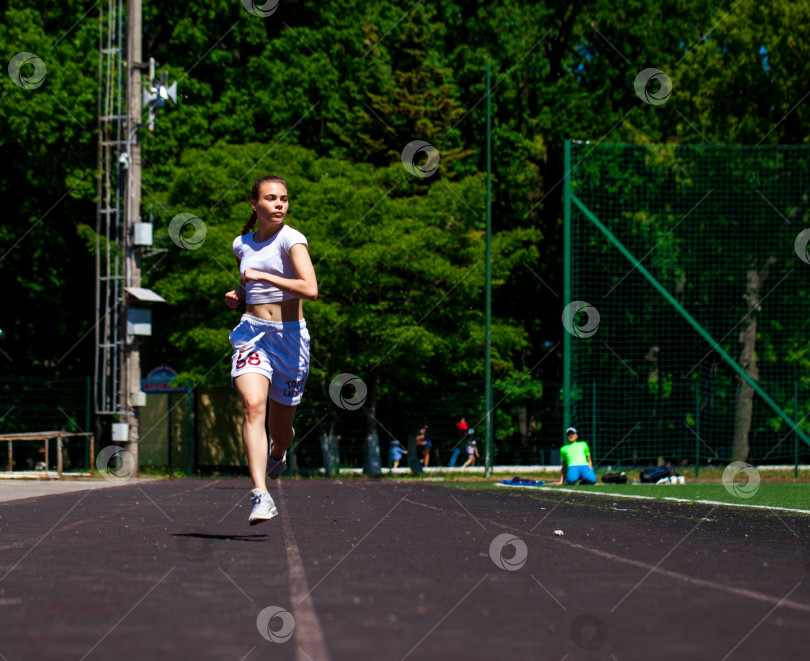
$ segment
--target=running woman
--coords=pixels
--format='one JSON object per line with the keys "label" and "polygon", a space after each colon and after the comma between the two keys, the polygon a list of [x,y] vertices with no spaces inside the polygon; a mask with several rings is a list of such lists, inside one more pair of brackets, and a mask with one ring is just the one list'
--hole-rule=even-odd
{"label": "running woman", "polygon": [[251,195],[252,217],[232,244],[242,279],[242,287],[225,294],[226,307],[235,310],[244,296],[246,309],[238,325],[228,337],[234,350],[231,370],[232,382],[242,398],[244,411],[243,442],[254,487],[251,493],[253,506],[248,520],[252,526],[276,516],[278,511],[266,487],[266,477],[277,479],[285,469],[287,451],[294,439],[293,422],[309,370],[310,338],[303,315],[302,300],[316,300],[319,291],[305,236],[284,223],[289,207],[288,192],[285,180],[275,175],[259,178],[253,185]]}

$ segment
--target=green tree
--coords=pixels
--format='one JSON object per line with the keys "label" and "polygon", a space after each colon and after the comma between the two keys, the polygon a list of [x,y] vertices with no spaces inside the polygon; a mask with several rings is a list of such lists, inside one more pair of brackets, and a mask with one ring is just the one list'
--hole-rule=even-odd
{"label": "green tree", "polygon": [[[0,122],[4,127],[0,137],[0,155],[5,166],[0,181],[5,221],[0,226],[0,266],[9,300],[1,316],[3,363],[15,374],[89,374],[92,370],[92,344],[76,347],[82,337],[94,327],[93,252],[81,228],[86,224],[94,225],[96,92],[97,52],[97,25],[82,23],[69,30],[71,11],[61,6],[45,12],[21,6],[25,3],[6,3],[0,28],[4,68],[0,86]],[[12,64],[24,53],[25,64]]]}

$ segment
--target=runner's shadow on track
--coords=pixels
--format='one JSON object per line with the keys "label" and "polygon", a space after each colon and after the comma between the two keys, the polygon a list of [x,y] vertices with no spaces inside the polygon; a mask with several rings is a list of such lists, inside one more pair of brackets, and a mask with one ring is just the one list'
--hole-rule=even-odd
{"label": "runner's shadow on track", "polygon": [[251,535],[237,534],[230,535],[212,534],[191,531],[183,533],[173,533],[176,549],[183,558],[196,563],[219,562],[224,554],[229,555],[228,548],[234,549],[221,542],[250,542],[267,543],[267,534],[255,534]]}
{"label": "runner's shadow on track", "polygon": [[211,540],[230,541],[259,542],[267,540],[267,534],[243,535],[217,535],[198,533],[173,533],[172,536],[178,538],[190,538]]}

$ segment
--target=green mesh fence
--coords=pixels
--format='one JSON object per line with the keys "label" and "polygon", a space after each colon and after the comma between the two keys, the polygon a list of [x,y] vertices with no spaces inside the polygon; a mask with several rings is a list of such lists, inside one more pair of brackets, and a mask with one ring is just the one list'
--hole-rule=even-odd
{"label": "green mesh fence", "polygon": [[[460,467],[466,460],[465,448],[468,441],[459,441],[456,424],[463,416],[474,433],[480,455],[476,462],[477,467],[484,466],[485,426],[485,410],[483,386],[477,383],[446,385],[416,389],[399,389],[397,383],[383,379],[380,387],[381,393],[375,409],[372,428],[379,438],[383,470],[389,467],[391,440],[395,438],[412,451],[416,435],[423,426],[428,425],[433,446],[429,463],[431,467],[448,467],[456,449],[461,450],[453,466]],[[548,381],[536,398],[510,400],[511,384],[495,384],[494,399],[497,404],[494,414],[495,436],[493,453],[495,466],[538,465],[559,462],[561,411],[560,401],[561,383]],[[366,409],[340,410],[315,386],[307,392],[296,416],[297,439],[304,439],[296,448],[296,466],[301,472],[321,469],[324,464],[322,437],[326,432],[338,436],[339,466],[345,468],[356,468],[365,466],[365,441],[369,431]]]}
{"label": "green mesh fence", "polygon": [[566,423],[575,424],[601,464],[649,464],[661,457],[676,464],[723,464],[735,459],[770,465],[810,461],[807,414],[810,410],[810,323],[807,312],[810,263],[806,248],[810,224],[810,149],[794,147],[721,147],[646,146],[571,142],[566,145],[566,304],[566,383],[564,389]]}

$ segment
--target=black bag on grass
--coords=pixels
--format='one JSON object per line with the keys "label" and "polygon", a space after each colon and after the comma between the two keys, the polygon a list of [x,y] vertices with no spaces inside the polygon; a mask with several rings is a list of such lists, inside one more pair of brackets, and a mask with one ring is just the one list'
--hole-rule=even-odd
{"label": "black bag on grass", "polygon": [[670,464],[668,463],[662,467],[651,467],[643,469],[640,473],[640,481],[643,483],[657,483],[660,479],[669,477],[674,474]]}
{"label": "black bag on grass", "polygon": [[628,482],[628,478],[624,472],[615,472],[611,473],[607,473],[603,474],[601,478],[603,483],[618,484],[625,484]]}

